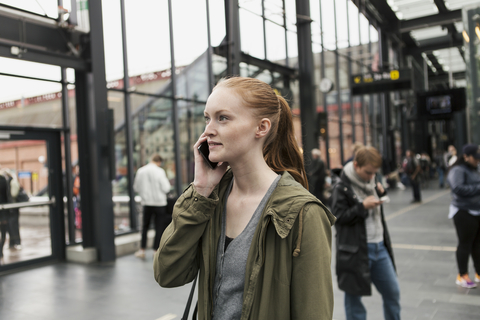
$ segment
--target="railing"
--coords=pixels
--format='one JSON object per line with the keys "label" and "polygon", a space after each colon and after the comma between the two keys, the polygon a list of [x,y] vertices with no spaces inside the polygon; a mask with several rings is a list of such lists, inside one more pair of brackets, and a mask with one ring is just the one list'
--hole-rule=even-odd
{"label": "railing", "polygon": [[5,204],[1,204],[0,206],[0,210],[4,210],[21,208],[30,207],[43,206],[53,204],[55,203],[55,197],[53,197],[49,200],[45,201],[25,202],[17,203]]}

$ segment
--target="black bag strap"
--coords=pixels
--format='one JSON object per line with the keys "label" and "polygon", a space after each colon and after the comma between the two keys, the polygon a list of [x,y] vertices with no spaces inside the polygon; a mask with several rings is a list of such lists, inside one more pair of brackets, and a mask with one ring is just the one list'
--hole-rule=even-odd
{"label": "black bag strap", "polygon": [[[188,316],[190,311],[190,307],[192,302],[193,296],[195,289],[198,276],[198,272],[194,280],[185,309],[184,313],[181,319],[182,320],[188,320]],[[196,315],[198,304],[198,300],[194,311],[193,319],[196,319],[195,313]]]}

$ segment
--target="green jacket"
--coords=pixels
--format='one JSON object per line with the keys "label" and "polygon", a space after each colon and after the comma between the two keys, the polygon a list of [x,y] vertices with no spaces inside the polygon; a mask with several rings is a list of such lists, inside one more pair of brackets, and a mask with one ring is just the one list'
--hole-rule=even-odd
{"label": "green jacket", "polygon": [[[331,320],[333,312],[333,293],[331,271],[331,227],[336,219],[325,206],[293,179],[289,173],[284,172],[276,188],[265,206],[253,238],[247,261],[245,284],[241,319],[274,319]],[[154,259],[154,272],[156,281],[163,287],[177,287],[193,281],[199,269],[198,320],[211,319],[212,307],[212,296],[216,267],[217,246],[221,231],[221,217],[223,212],[225,191],[233,176],[229,170],[208,198],[200,196],[191,184],[178,200],[173,211],[172,222],[165,231]]]}

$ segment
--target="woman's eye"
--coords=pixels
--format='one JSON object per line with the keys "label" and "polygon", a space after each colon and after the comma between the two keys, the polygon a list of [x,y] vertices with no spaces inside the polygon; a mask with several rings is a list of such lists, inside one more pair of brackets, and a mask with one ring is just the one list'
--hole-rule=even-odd
{"label": "woman's eye", "polygon": [[205,121],[205,123],[208,123],[210,120],[210,118],[206,117],[204,117]]}
{"label": "woman's eye", "polygon": [[223,116],[219,116],[219,120],[222,121],[228,120],[227,119],[227,117]]}

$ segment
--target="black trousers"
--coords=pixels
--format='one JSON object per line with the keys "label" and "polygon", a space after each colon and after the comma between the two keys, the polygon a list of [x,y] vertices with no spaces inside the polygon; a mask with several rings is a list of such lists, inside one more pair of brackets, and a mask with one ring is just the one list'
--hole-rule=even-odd
{"label": "black trousers", "polygon": [[21,244],[21,240],[19,230],[19,209],[13,209],[12,208],[10,217],[8,223],[8,232],[10,236],[9,246],[12,247],[15,245],[19,245]]}
{"label": "black trousers", "polygon": [[465,210],[459,210],[453,218],[457,233],[458,241],[456,256],[459,274],[463,275],[468,273],[468,264],[469,256],[471,255],[473,260],[475,271],[480,274],[480,216],[474,216],[470,214]]}
{"label": "black trousers", "polygon": [[164,231],[168,225],[171,221],[171,216],[167,214],[166,210],[166,206],[162,207],[152,206],[143,206],[143,223],[142,227],[141,248],[146,249],[147,235],[152,217],[154,215],[155,232],[155,236],[153,245],[153,249],[156,250],[158,249],[161,237]]}
{"label": "black trousers", "polygon": [[414,179],[413,179],[409,177],[410,182],[412,187],[414,200],[417,201],[421,201],[420,184],[417,177]]}

